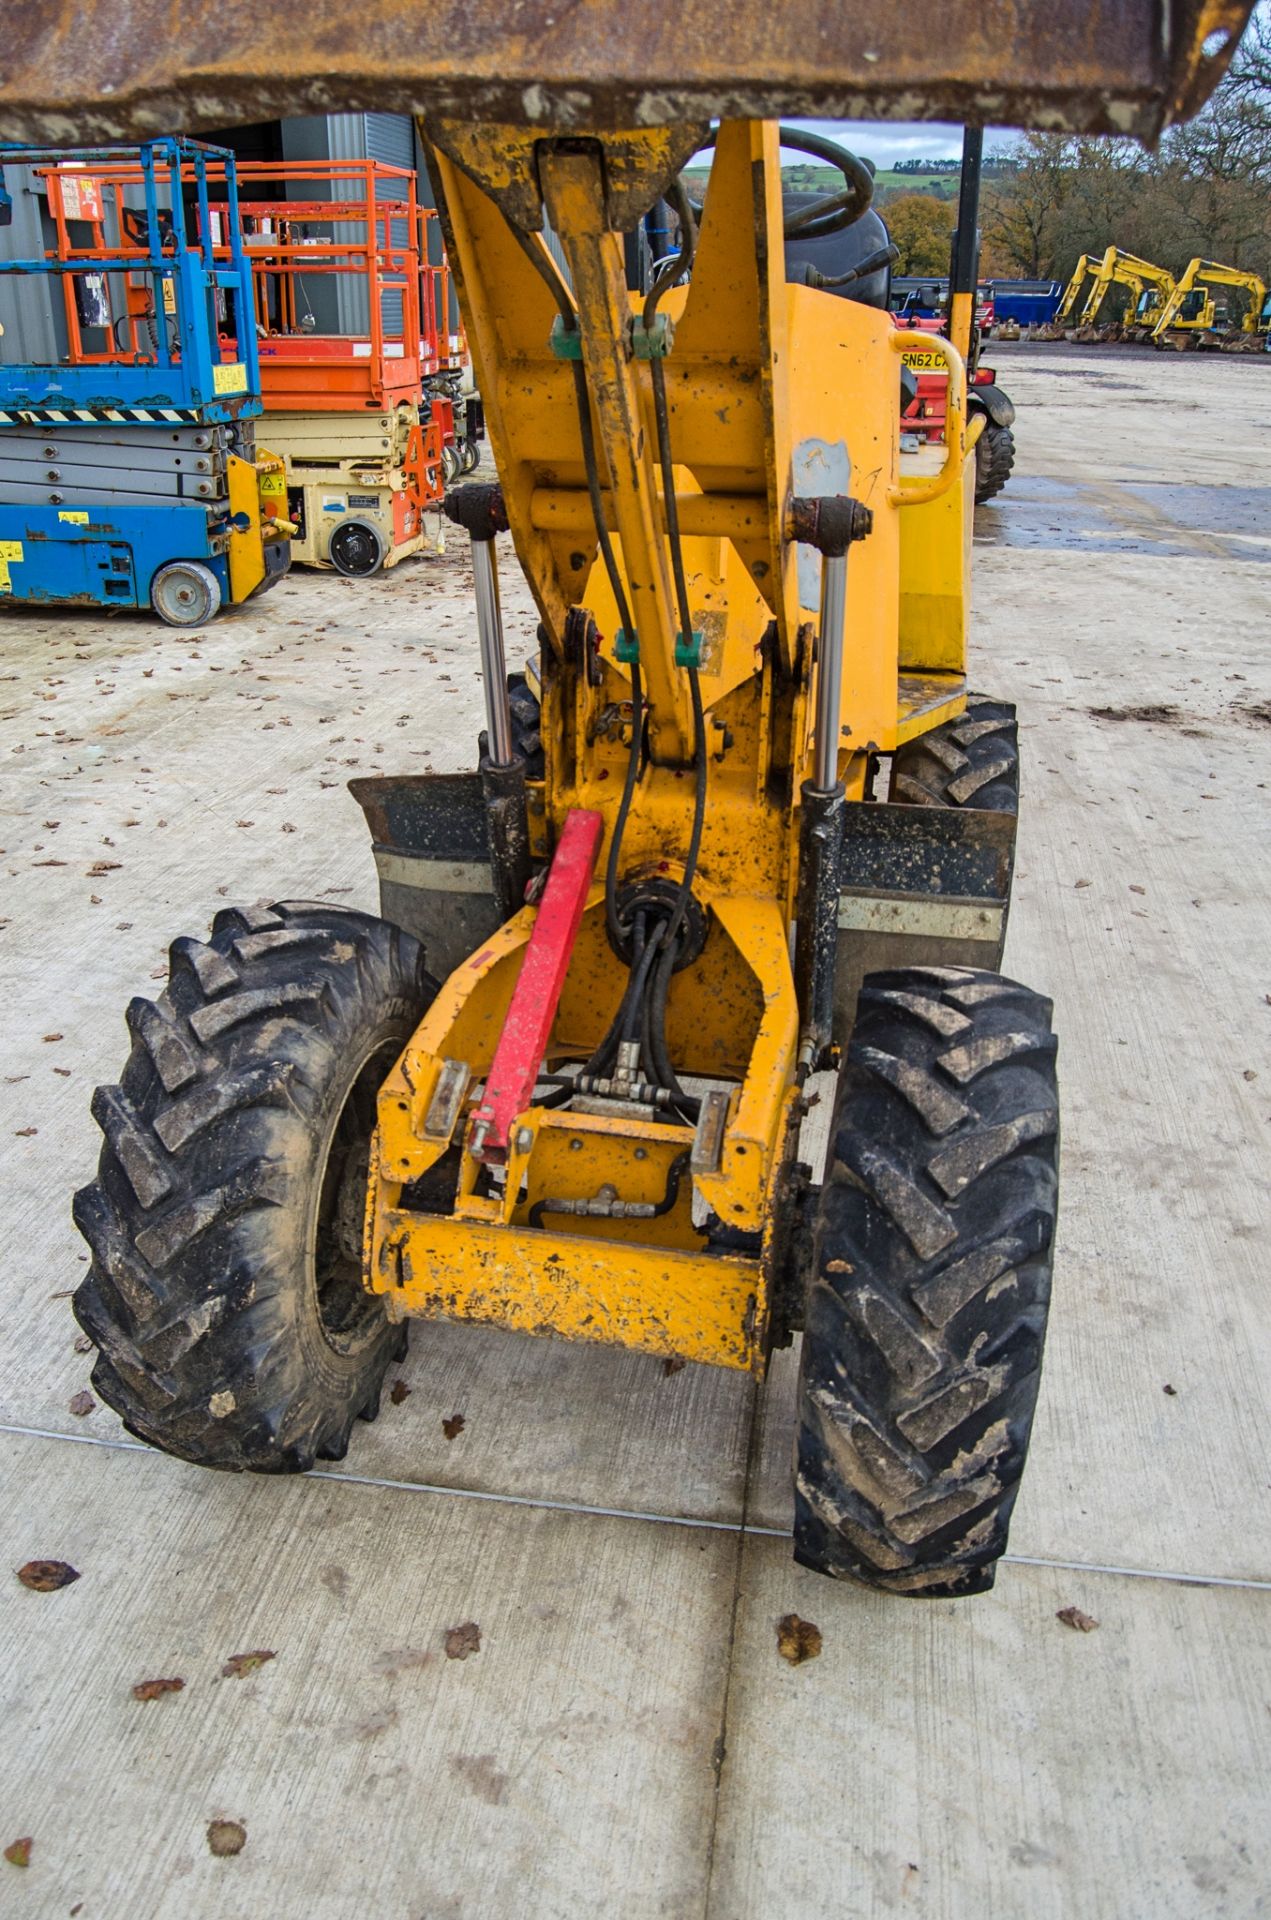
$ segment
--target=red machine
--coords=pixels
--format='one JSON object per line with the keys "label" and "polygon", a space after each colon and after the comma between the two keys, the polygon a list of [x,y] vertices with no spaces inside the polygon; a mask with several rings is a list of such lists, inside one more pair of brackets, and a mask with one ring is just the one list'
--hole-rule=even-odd
{"label": "red machine", "polygon": [[[977,332],[969,371],[968,424],[979,415],[984,421],[975,444],[976,460],[975,502],[981,505],[1003,490],[1014,465],[1013,404],[996,384],[995,370],[978,364],[978,333],[985,327],[983,302],[977,303]],[[915,380],[916,394],[903,413],[902,427],[930,442],[944,441],[947,406],[947,379],[939,353],[903,352],[902,363]],[[895,314],[896,323],[912,330],[941,334],[947,329],[943,318],[908,319]]]}

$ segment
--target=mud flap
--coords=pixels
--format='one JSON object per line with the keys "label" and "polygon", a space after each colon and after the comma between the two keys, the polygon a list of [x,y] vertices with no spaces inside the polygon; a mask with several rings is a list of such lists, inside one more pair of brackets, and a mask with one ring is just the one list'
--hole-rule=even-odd
{"label": "mud flap", "polygon": [[422,943],[432,975],[443,979],[497,929],[502,920],[492,885],[487,807],[480,772],[458,774],[424,774],[355,779],[348,788],[364,812],[372,836],[383,917],[414,935]]}
{"label": "mud flap", "polygon": [[984,412],[992,423],[999,427],[1010,427],[1015,419],[1015,408],[1008,396],[995,384],[972,385],[968,393],[968,407],[971,412],[979,410]]}
{"label": "mud flap", "polygon": [[862,976],[875,971],[934,964],[997,970],[1002,960],[1011,887],[1016,827],[1016,816],[995,811],[880,803],[846,808],[839,896],[833,1034],[840,1046],[850,1037]]}

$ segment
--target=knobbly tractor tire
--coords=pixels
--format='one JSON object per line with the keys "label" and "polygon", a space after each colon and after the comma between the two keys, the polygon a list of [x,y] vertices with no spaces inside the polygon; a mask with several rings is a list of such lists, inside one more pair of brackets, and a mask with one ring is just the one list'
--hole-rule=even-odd
{"label": "knobbly tractor tire", "polygon": [[96,1181],[75,1194],[74,1217],[92,1252],[91,1267],[74,1300],[75,1315],[98,1349],[92,1384],[133,1434],[182,1459],[215,1468],[273,1473],[306,1471],[318,1460],[343,1458],[355,1418],[374,1418],[386,1369],[405,1349],[405,1333],[359,1282],[367,1168],[377,1091],[436,990],[415,939],[384,921],[326,904],[285,903],[217,913],[208,943],[180,937],[170,948],[168,984],[156,1003],[134,998],[126,1013],[133,1045],[118,1085],[98,1088],[92,1110],[105,1136]]}
{"label": "knobbly tractor tire", "polygon": [[892,759],[891,798],[899,803],[935,807],[965,807],[1019,814],[1019,764],[1016,710],[1012,704],[974,693],[967,696],[966,713],[901,746]]}
{"label": "knobbly tractor tire", "polygon": [[976,505],[984,504],[1002,491],[1010,477],[1015,459],[1015,443],[1011,429],[986,420],[984,429],[975,445],[975,476],[974,499]]}
{"label": "knobbly tractor tire", "polygon": [[541,733],[541,707],[539,698],[522,671],[507,675],[514,751],[525,760],[528,778],[539,779],[544,778],[545,756]]}
{"label": "knobbly tractor tire", "polygon": [[795,1558],[808,1567],[894,1594],[947,1598],[991,1588],[1025,1463],[1039,1381],[1050,1288],[1057,1194],[1058,1110],[1050,1003],[1015,982],[967,969],[904,969],[867,977],[841,1082],[803,1337],[796,1470]]}

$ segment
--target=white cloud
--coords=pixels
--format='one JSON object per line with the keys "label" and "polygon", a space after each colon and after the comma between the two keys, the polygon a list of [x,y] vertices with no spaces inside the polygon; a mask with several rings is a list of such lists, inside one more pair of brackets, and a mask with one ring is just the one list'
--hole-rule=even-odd
{"label": "white cloud", "polygon": [[[788,124],[821,133],[874,162],[881,170],[893,166],[901,159],[936,159],[957,158],[961,153],[962,127],[956,124],[853,121],[834,120],[818,121],[795,120]],[[1006,129],[986,129],[986,152],[1003,144],[1010,136]]]}

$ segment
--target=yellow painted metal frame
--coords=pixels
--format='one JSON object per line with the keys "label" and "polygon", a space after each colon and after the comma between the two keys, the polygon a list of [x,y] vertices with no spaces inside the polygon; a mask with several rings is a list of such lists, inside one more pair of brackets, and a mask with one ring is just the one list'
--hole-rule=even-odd
{"label": "yellow painted metal frame", "polygon": [[[783,1223],[777,1192],[797,1134],[800,1019],[790,957],[801,787],[810,772],[819,560],[787,531],[794,494],[849,491],[874,512],[873,532],[850,555],[839,762],[849,800],[863,798],[871,757],[963,708],[962,654],[944,642],[924,658],[901,656],[902,577],[907,549],[921,578],[938,549],[947,593],[965,584],[970,476],[961,358],[941,340],[951,374],[948,444],[939,474],[901,473],[899,353],[908,341],[885,314],[785,280],[777,132],[770,123],[729,121],[719,130],[691,282],[663,300],[674,338],[664,365],[690,610],[702,643],[700,676],[707,731],[708,802],[693,892],[709,915],[705,950],[671,980],[667,1042],[678,1071],[728,1091],[727,1119],[716,1161],[701,1156],[668,1209],[649,1218],[694,1139],[673,1117],[528,1107],[514,1127],[504,1179],[493,1182],[466,1148],[467,1119],[506,1018],[536,909],[525,907],[450,976],[382,1089],[367,1217],[366,1280],[395,1315],[469,1318],[756,1370],[766,1359],[770,1291]],[[643,152],[649,204],[687,154],[653,129],[562,143],[511,128],[432,125],[430,162],[517,555],[537,600],[544,636],[540,669],[547,768],[534,830],[547,854],[571,808],[595,808],[613,832],[635,722],[629,669],[618,655],[618,614],[592,522],[571,365],[553,351],[554,296],[535,262],[539,196],[568,263],[599,460],[602,502],[638,632],[650,751],[623,838],[623,876],[681,877],[692,816],[693,723],[687,676],[674,657],[677,631],[648,363],[636,358],[614,196],[637,192]],[[626,968],[608,945],[601,885],[588,898],[544,1067],[587,1060],[608,1028],[625,986]],[[553,1211],[553,1199],[605,1207],[606,1194],[646,1209],[645,1218]],[[594,649],[581,656],[574,608],[594,620]],[[915,548],[901,530],[908,518],[928,529]]]}
{"label": "yellow painted metal frame", "polygon": [[[244,602],[266,576],[264,543],[269,538],[285,537],[286,494],[284,462],[266,449],[258,449],[254,463],[231,453],[227,458],[227,494],[232,525],[228,543],[228,565],[232,603]],[[278,534],[272,530],[277,523],[282,523]]]}

